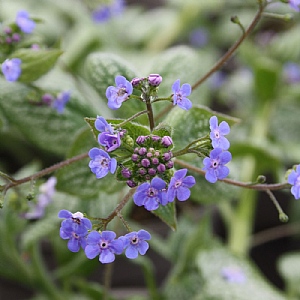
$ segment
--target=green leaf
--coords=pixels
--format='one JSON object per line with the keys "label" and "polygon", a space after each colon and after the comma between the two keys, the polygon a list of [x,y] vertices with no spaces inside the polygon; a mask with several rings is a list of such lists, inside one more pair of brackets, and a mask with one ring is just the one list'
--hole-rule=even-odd
{"label": "green leaf", "polygon": [[59,57],[63,52],[58,49],[41,49],[37,50],[31,49],[18,49],[9,56],[12,58],[18,58],[22,60],[21,68],[22,70],[20,78],[17,80],[19,81],[28,83],[36,80],[48,72],[52,68],[53,68],[56,62]]}
{"label": "green leaf", "polygon": [[36,146],[49,152],[64,155],[71,144],[77,131],[84,126],[84,117],[86,113],[90,114],[91,112],[89,108],[81,104],[71,93],[71,99],[67,104],[63,114],[58,114],[53,108],[45,106],[40,106],[29,103],[27,96],[35,91],[20,83],[13,83],[0,79],[0,107],[10,126],[14,126],[32,143]]}
{"label": "green leaf", "polygon": [[[136,77],[136,73],[128,62],[117,56],[112,54],[98,52],[89,55],[86,60],[85,67],[86,72],[87,80],[95,89],[98,93],[103,102],[107,102],[106,95],[106,89],[110,86],[115,86],[115,77],[118,75],[122,75],[129,81]],[[145,109],[145,104],[140,101],[133,99],[123,104],[121,108],[114,112],[115,115],[122,118],[127,118],[131,116],[137,112]]]}
{"label": "green leaf", "polygon": [[175,203],[174,202],[170,202],[172,203],[169,203],[165,206],[160,205],[158,209],[153,211],[152,212],[157,216],[164,222],[173,230],[176,230],[177,226],[176,211]]}
{"label": "green leaf", "polygon": [[[102,191],[108,193],[113,193],[118,191],[125,186],[117,182],[117,180],[112,180],[113,175],[109,173],[105,178],[97,179],[94,173],[92,173],[88,165],[89,163],[89,157],[67,166],[57,172],[57,189],[66,193],[80,197],[84,198],[89,198],[97,196],[101,190]],[[68,153],[68,157],[72,157],[87,152],[93,147],[97,146],[97,144],[92,137],[89,129],[83,129],[77,136],[69,152]]]}
{"label": "green leaf", "polygon": [[168,124],[173,127],[174,131],[172,137],[176,150],[181,149],[187,146],[188,144],[197,139],[208,134],[210,131],[209,124],[209,120],[211,116],[217,116],[219,121],[226,121],[230,126],[239,122],[239,120],[235,118],[222,114],[213,111],[206,107],[198,105],[194,105],[189,111],[187,111],[177,108],[173,109],[168,115],[165,121]]}
{"label": "green leaf", "polygon": [[[265,281],[258,271],[246,260],[235,256],[225,249],[221,248],[217,248],[204,251],[199,251],[196,264],[204,281],[204,285],[202,289],[194,299],[197,300],[230,300],[234,299],[245,300],[249,300],[249,294],[251,299],[263,299],[282,300],[286,299],[282,294]],[[228,282],[222,275],[222,270],[225,268],[232,268],[245,275],[245,281],[240,283],[236,282]]]}
{"label": "green leaf", "polygon": [[152,132],[153,135],[156,135],[161,137],[166,136],[172,136],[173,131],[172,127],[167,124],[164,122],[162,123],[161,123],[157,126],[156,126]]}

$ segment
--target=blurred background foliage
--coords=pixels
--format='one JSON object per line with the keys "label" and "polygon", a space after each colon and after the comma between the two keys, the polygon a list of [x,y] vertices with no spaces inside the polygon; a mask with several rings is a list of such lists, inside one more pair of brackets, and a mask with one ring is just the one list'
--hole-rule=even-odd
{"label": "blurred background foliage", "polygon": [[[123,183],[112,181],[112,176],[98,181],[87,166],[89,161],[85,159],[54,173],[58,179],[57,192],[43,219],[30,221],[20,217],[28,206],[26,198],[30,192],[36,195],[38,187],[45,179],[38,180],[35,185],[25,184],[7,194],[4,206],[0,213],[0,298],[7,299],[177,299],[217,300],[228,299],[300,299],[299,248],[300,206],[287,191],[275,192],[276,197],[289,216],[289,223],[281,224],[276,210],[265,194],[229,186],[221,182],[212,185],[194,173],[197,183],[188,202],[177,204],[178,224],[175,233],[150,213],[129,203],[122,212],[134,229],[145,228],[152,234],[149,254],[131,262],[119,256],[113,265],[105,266],[94,260],[87,260],[83,252],[70,253],[59,235],[59,220],[56,215],[60,209],[85,212],[102,217],[110,213],[121,199],[126,190]],[[91,1],[67,0],[0,0],[0,20],[4,25],[14,20],[17,10],[26,9],[32,17],[41,19],[32,37],[32,42],[64,51],[54,68],[35,82],[38,87],[47,91],[71,90],[73,94],[64,114],[59,115],[49,108],[30,105],[27,98],[33,88],[22,83],[11,84],[0,78],[0,170],[20,179],[64,159],[87,151],[97,144],[83,118],[98,116],[125,118],[144,108],[133,100],[117,111],[110,111],[107,107],[105,93],[107,86],[114,85],[114,76],[121,74],[129,79],[154,73],[163,75],[160,96],[170,96],[172,83],[177,79],[193,84],[210,69],[213,65],[241,35],[241,29],[229,20],[235,14],[246,28],[257,11],[257,0],[202,0],[128,1],[123,14],[104,23],[95,24],[91,17]],[[192,93],[190,98],[195,106],[207,106],[211,109],[234,117],[238,124],[233,126],[229,137],[233,159],[230,165],[231,177],[244,181],[255,181],[258,175],[264,174],[269,182],[285,182],[285,170],[299,162],[300,129],[300,85],[291,81],[284,68],[288,62],[300,64],[299,32],[300,28],[300,15],[290,9],[287,3],[274,2],[267,7],[266,14],[250,36],[242,44],[235,55],[217,72]],[[196,110],[187,115],[175,109],[168,112],[165,121],[174,127],[174,139],[178,146],[185,138],[197,135],[196,129],[202,117]],[[235,266],[245,275],[246,281],[240,284],[227,282],[219,272],[229,266]],[[109,227],[121,234],[125,231],[119,221],[113,221]],[[183,157],[187,162],[202,168],[202,161],[195,157]],[[104,295],[104,282],[112,288],[110,295]],[[164,104],[154,108],[156,113],[164,109]],[[142,117],[138,121],[145,125],[147,120]],[[282,15],[276,18],[272,14]]]}

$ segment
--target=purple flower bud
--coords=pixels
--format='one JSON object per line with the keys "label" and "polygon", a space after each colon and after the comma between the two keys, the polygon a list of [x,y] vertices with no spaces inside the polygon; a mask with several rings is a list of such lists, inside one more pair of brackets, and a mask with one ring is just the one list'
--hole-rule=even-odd
{"label": "purple flower bud", "polygon": [[39,50],[40,48],[41,47],[37,44],[32,44],[31,47],[31,49],[35,50]]}
{"label": "purple flower bud", "polygon": [[142,159],[141,163],[143,167],[147,167],[146,168],[150,166],[150,162],[149,159],[145,159],[147,158],[143,159]]}
{"label": "purple flower bud", "polygon": [[164,173],[166,169],[165,165],[163,164],[159,164],[157,168],[157,171],[160,173]]}
{"label": "purple flower bud", "polygon": [[133,78],[131,81],[132,86],[135,87],[139,85],[144,78],[140,78],[136,77],[137,78]]}
{"label": "purple flower bud", "polygon": [[147,138],[147,136],[138,136],[136,140],[136,143],[140,145],[142,145],[145,141]]}
{"label": "purple flower bud", "polygon": [[155,157],[151,159],[151,160],[154,165],[158,165],[159,163],[159,159]]}
{"label": "purple flower bud", "polygon": [[146,176],[145,174],[145,179],[148,180],[152,179],[151,178],[151,176],[147,174]]}
{"label": "purple flower bud", "polygon": [[129,180],[126,182],[129,187],[132,188],[136,187],[137,185],[133,180]]}
{"label": "purple flower bud", "polygon": [[7,44],[11,44],[12,42],[12,38],[10,37],[6,37],[5,41]]}
{"label": "purple flower bud", "polygon": [[171,161],[169,161],[166,163],[166,167],[169,169],[173,168],[174,164],[173,161],[169,160]]}
{"label": "purple flower bud", "polygon": [[172,157],[172,153],[170,152],[166,152],[168,153],[164,153],[163,156],[163,160],[165,161],[169,161]]}
{"label": "purple flower bud", "polygon": [[142,176],[146,174],[147,173],[145,168],[140,168],[138,171],[141,176],[142,174]]}
{"label": "purple flower bud", "polygon": [[161,137],[157,136],[158,135],[153,135],[152,137],[152,141],[156,142],[160,141]]}
{"label": "purple flower bud", "polygon": [[148,174],[152,176],[154,176],[156,174],[156,170],[154,168],[150,168],[149,170],[148,168]]}
{"label": "purple flower bud", "polygon": [[145,155],[149,158],[150,158],[154,155],[150,152],[149,152]]}
{"label": "purple flower bud", "polygon": [[162,77],[158,74],[150,74],[148,77],[149,84],[153,86],[157,86],[161,84],[160,83],[162,82]]}
{"label": "purple flower bud", "polygon": [[47,93],[43,95],[42,98],[42,102],[45,104],[50,106],[53,101],[54,101],[54,97],[50,94]]}
{"label": "purple flower bud", "polygon": [[12,33],[12,29],[10,27],[6,27],[4,30],[4,33],[9,35],[10,34]]}
{"label": "purple flower bud", "polygon": [[127,168],[125,168],[121,170],[121,173],[124,178],[130,178],[132,174],[131,175],[131,171]]}
{"label": "purple flower bud", "polygon": [[174,144],[173,143],[173,142],[171,137],[169,136],[164,136],[163,138],[162,136],[161,144],[165,147],[167,148],[168,147]]}
{"label": "purple flower bud", "polygon": [[15,33],[12,35],[12,41],[17,42],[19,42],[21,38],[19,34]]}
{"label": "purple flower bud", "polygon": [[134,153],[138,153],[139,149],[137,146],[134,150]]}
{"label": "purple flower bud", "polygon": [[139,155],[137,154],[132,154],[132,157],[131,158],[133,162],[137,162],[139,158]]}
{"label": "purple flower bud", "polygon": [[155,151],[154,155],[158,157],[160,156],[160,152],[159,151]]}
{"label": "purple flower bud", "polygon": [[151,147],[148,149],[150,152],[154,152],[155,149]]}
{"label": "purple flower bud", "polygon": [[143,148],[140,148],[138,152],[140,156],[141,155],[142,156],[146,154],[147,153],[147,149],[145,147],[141,147]]}

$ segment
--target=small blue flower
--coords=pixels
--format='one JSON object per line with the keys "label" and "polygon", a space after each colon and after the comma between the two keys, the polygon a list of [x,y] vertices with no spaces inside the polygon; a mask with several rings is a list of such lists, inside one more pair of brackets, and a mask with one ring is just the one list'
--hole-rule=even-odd
{"label": "small blue flower", "polygon": [[103,132],[107,132],[111,134],[115,133],[114,132],[113,127],[106,121],[104,117],[98,115],[95,121],[95,127],[98,131],[102,133]]}
{"label": "small blue flower", "polygon": [[22,10],[17,13],[16,19],[16,23],[22,32],[27,33],[27,34],[32,33],[36,25],[34,21],[29,18],[29,15],[27,11]]}
{"label": "small blue flower", "polygon": [[283,74],[284,78],[288,83],[292,84],[296,84],[300,82],[300,65],[295,63],[289,62],[290,63],[286,63],[283,68]]}
{"label": "small blue flower", "polygon": [[59,93],[57,97],[52,103],[52,107],[57,110],[58,113],[60,114],[64,112],[64,110],[65,106],[70,99],[70,95],[71,95],[70,91],[65,91],[60,93]]}
{"label": "small blue flower", "polygon": [[144,230],[140,230],[137,232],[131,232],[119,238],[123,241],[124,250],[125,249],[126,249],[125,254],[126,257],[130,259],[134,259],[138,257],[138,254],[143,255],[148,251],[149,245],[146,241],[151,239],[151,235],[146,231]]}
{"label": "small blue flower", "polygon": [[96,231],[92,231],[88,236],[86,241],[87,245],[85,248],[85,253],[88,259],[92,259],[99,255],[99,261],[102,263],[112,263],[115,259],[115,254],[121,254],[123,251],[123,243],[121,239],[116,239],[116,234],[112,231],[104,231],[100,233]]}
{"label": "small blue flower", "polygon": [[227,266],[229,267],[224,267],[221,271],[221,276],[227,281],[231,283],[244,283],[246,280],[246,276],[242,269],[236,266]]}
{"label": "small blue flower", "polygon": [[202,28],[199,28],[195,29],[190,33],[189,38],[190,44],[195,47],[200,48],[204,47],[208,42],[209,36],[208,37],[208,32],[206,29]]}
{"label": "small blue flower", "polygon": [[85,249],[86,245],[86,241],[87,231],[77,232],[73,230],[70,228],[65,228],[61,227],[60,230],[60,237],[63,239],[67,239],[69,240],[67,245],[69,250],[72,252],[77,252],[81,249],[79,248]]}
{"label": "small blue flower", "polygon": [[296,200],[299,199],[300,199],[300,165],[297,165],[296,170],[292,170],[288,177],[288,183],[292,185],[291,189],[291,193],[292,193]]}
{"label": "small blue flower", "polygon": [[300,10],[300,0],[289,0],[290,7],[295,10],[299,12]]}
{"label": "small blue flower", "polygon": [[215,115],[210,118],[210,128],[211,132],[210,133],[210,137],[212,141],[212,144],[213,148],[220,148],[223,150],[227,150],[230,146],[229,141],[223,136],[229,134],[230,130],[230,128],[227,122],[223,121],[218,126],[218,119]]}
{"label": "small blue flower", "polygon": [[62,221],[61,226],[63,230],[69,232],[73,231],[76,233],[81,234],[91,229],[92,225],[91,221],[89,219],[85,218],[81,212],[71,213],[70,211],[66,210],[61,210],[58,214],[59,219],[60,218],[66,219]]}
{"label": "small blue flower", "polygon": [[165,189],[166,185],[165,181],[160,178],[156,177],[152,179],[151,184],[150,184],[146,182],[137,187],[136,193],[133,196],[134,203],[138,206],[144,206],[148,210],[156,210],[159,206],[160,204],[165,205],[168,203],[166,195],[166,191]]}
{"label": "small blue flower", "polygon": [[132,94],[133,88],[132,84],[123,76],[116,76],[115,80],[116,86],[117,87],[111,86],[109,86],[106,91],[106,96],[108,100],[108,107],[114,110],[120,108],[123,102],[128,99],[128,97]]}
{"label": "small blue flower", "polygon": [[115,0],[110,4],[102,4],[95,9],[92,13],[92,18],[94,22],[98,23],[102,23],[106,22],[113,17],[120,15],[123,12],[124,8],[124,0]]}
{"label": "small blue flower", "polygon": [[44,216],[46,207],[52,202],[54,194],[55,194],[55,188],[57,181],[58,180],[54,177],[50,177],[47,181],[39,187],[39,192],[40,192],[37,198],[37,202],[35,205],[31,202],[29,202],[30,208],[30,210],[23,215],[22,216],[27,219],[39,219],[43,217]]}
{"label": "small blue flower", "polygon": [[207,157],[203,159],[204,167],[202,170],[206,170],[205,179],[211,183],[215,183],[218,179],[223,179],[228,176],[229,172],[229,171],[228,167],[224,166],[232,159],[231,153],[228,151],[224,151],[220,148],[215,148],[210,152],[210,156],[209,158]]}
{"label": "small blue flower", "polygon": [[109,172],[114,173],[117,167],[117,162],[115,158],[110,158],[110,156],[104,150],[97,148],[92,148],[89,152],[89,156],[91,159],[90,163],[89,161],[89,166],[92,172],[96,174],[96,178],[101,178],[105,177],[108,173]]}
{"label": "small blue flower", "polygon": [[60,237],[63,239],[69,239],[68,244],[68,249],[73,252],[78,252],[81,246],[84,249],[86,245],[86,236],[88,232],[92,227],[91,221],[88,219],[83,217],[83,213],[79,212],[74,213],[74,214],[67,210],[61,210],[58,214],[58,218],[62,218],[66,219],[62,221],[60,231]]}
{"label": "small blue flower", "polygon": [[168,202],[173,202],[176,196],[179,201],[183,201],[187,200],[190,196],[190,191],[189,189],[194,186],[196,182],[194,177],[192,176],[186,176],[187,170],[188,169],[183,169],[176,171],[174,175],[171,179],[170,183],[168,187],[167,196]]}
{"label": "small blue flower", "polygon": [[110,152],[120,147],[121,143],[120,134],[119,132],[115,134],[111,134],[107,132],[103,132],[98,135],[98,140],[99,144],[100,144],[106,148],[104,149],[108,152]]}
{"label": "small blue flower", "polygon": [[22,63],[21,59],[17,58],[13,58],[11,59],[6,59],[2,64],[1,68],[6,80],[9,81],[16,81],[19,77],[21,74],[21,63]]}
{"label": "small blue flower", "polygon": [[180,88],[180,79],[179,79],[175,81],[172,87],[173,95],[173,105],[177,105],[181,108],[185,110],[189,110],[192,106],[192,102],[187,98],[185,98],[191,94],[191,88],[190,84],[187,83],[183,84]]}

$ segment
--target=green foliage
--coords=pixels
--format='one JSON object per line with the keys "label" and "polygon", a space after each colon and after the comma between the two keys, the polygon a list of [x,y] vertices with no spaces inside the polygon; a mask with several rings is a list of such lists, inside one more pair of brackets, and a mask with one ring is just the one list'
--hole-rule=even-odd
{"label": "green foliage", "polygon": [[11,58],[17,58],[21,59],[22,63],[21,67],[22,71],[19,81],[27,83],[34,81],[38,79],[45,74],[51,69],[52,69],[54,65],[60,56],[63,52],[58,49],[41,49],[37,50],[31,49],[19,49],[10,55]]}
{"label": "green foliage", "polygon": [[165,121],[168,124],[173,127],[174,132],[172,136],[176,151],[183,148],[190,143],[195,140],[206,135],[210,132],[209,125],[209,121],[210,117],[214,115],[218,117],[219,121],[220,122],[224,120],[231,126],[239,121],[238,119],[215,112],[206,107],[198,105],[194,105],[189,111],[185,111],[178,108],[173,109],[168,115]]}

